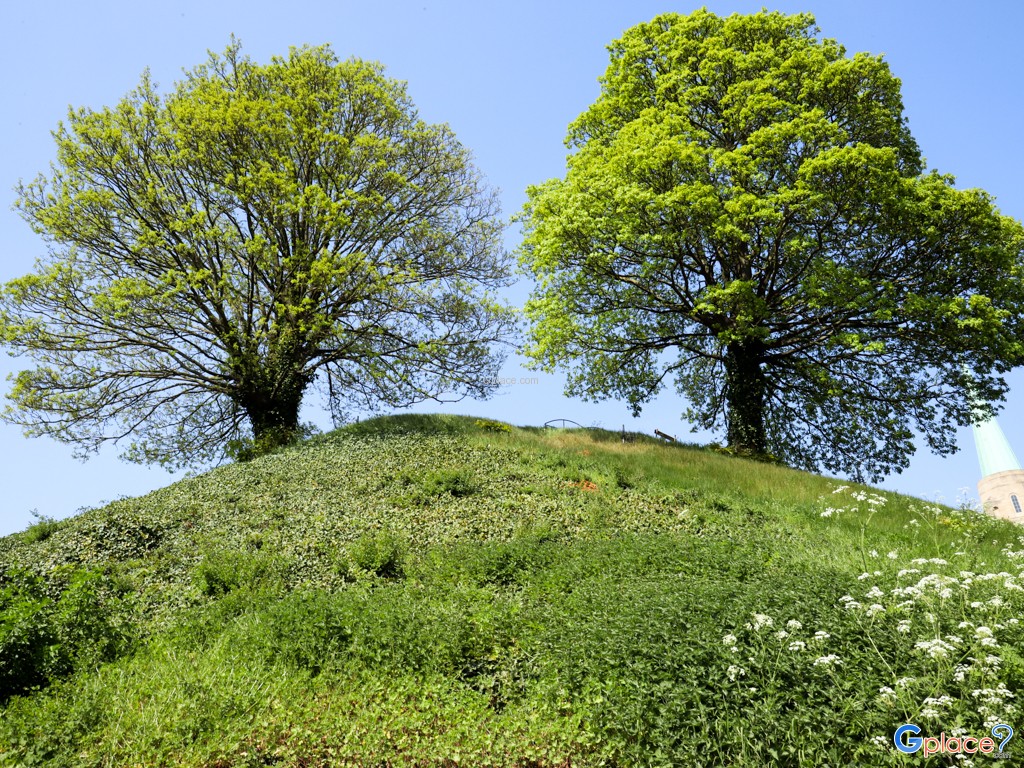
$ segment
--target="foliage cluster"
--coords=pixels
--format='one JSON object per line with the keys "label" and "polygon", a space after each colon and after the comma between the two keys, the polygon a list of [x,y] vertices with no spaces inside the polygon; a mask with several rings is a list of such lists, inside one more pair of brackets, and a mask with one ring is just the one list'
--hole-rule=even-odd
{"label": "foliage cluster", "polygon": [[67,570],[53,574],[49,579],[21,570],[5,570],[0,576],[0,702],[46,685],[76,671],[87,671],[104,662],[111,661],[133,649],[134,634],[132,603],[111,586],[101,570]]}

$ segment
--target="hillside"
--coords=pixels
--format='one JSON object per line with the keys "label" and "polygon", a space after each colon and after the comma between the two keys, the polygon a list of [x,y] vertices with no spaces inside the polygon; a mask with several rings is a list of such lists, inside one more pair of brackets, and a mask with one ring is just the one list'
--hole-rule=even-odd
{"label": "hillside", "polygon": [[623,766],[904,765],[891,740],[898,725],[917,722],[924,735],[988,736],[995,723],[1015,723],[1022,681],[1024,535],[1012,524],[778,467],[643,438],[625,444],[615,432],[521,428],[463,417],[376,418],[247,463],[224,466],[140,498],[124,499],[61,522],[46,521],[0,541],[0,765],[23,766]]}

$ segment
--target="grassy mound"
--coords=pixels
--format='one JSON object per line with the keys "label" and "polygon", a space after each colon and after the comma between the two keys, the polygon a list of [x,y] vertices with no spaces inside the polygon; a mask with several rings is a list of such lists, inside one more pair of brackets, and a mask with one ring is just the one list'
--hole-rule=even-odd
{"label": "grassy mound", "polygon": [[902,765],[891,736],[901,723],[916,722],[925,734],[989,735],[995,723],[1013,723],[1023,676],[1020,529],[1008,523],[707,451],[593,430],[520,429],[492,421],[436,416],[383,418],[350,427],[261,459],[223,467],[137,499],[125,499],[59,523],[45,522],[0,541],[0,764],[26,766],[497,766]]}

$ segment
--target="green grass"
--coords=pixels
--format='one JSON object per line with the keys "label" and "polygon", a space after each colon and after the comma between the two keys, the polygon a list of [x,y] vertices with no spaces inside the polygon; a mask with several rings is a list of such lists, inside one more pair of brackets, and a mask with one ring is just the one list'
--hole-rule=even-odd
{"label": "green grass", "polygon": [[854,486],[776,466],[642,438],[625,444],[614,431],[511,428],[468,417],[404,416],[367,421],[252,461],[222,467],[137,499],[125,499],[66,521],[0,539],[0,766],[496,766],[903,765],[907,759],[889,747],[896,726],[916,721],[928,735],[956,731],[985,737],[996,720],[1013,725],[1024,671],[1021,648],[1021,530],[1013,524]]}

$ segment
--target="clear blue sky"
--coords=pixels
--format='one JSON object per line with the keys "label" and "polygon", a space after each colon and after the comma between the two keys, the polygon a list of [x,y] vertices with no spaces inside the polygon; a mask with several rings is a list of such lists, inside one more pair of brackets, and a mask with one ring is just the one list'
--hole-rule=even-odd
{"label": "clear blue sky", "polygon": [[[27,273],[42,250],[41,242],[11,209],[13,184],[45,170],[54,155],[50,132],[71,106],[110,106],[137,84],[144,67],[165,87],[206,58],[207,50],[223,51],[234,32],[250,55],[262,62],[294,45],[330,43],[338,54],[382,61],[391,76],[408,81],[410,94],[426,120],[449,123],[493,185],[501,189],[506,216],[520,209],[526,186],[563,173],[565,126],[594,100],[607,60],[605,46],[627,28],[665,11],[688,12],[700,6],[660,2],[521,0],[514,2],[293,2],[172,0],[160,3],[53,1],[3,4],[0,15],[4,44],[0,49],[3,153],[0,157],[0,282]],[[981,187],[993,194],[1004,213],[1024,219],[1021,81],[1024,71],[1018,38],[1024,25],[1024,4],[1008,0],[969,3],[897,0],[746,2],[707,2],[714,13],[755,12],[765,5],[774,10],[814,12],[823,35],[837,39],[852,52],[883,53],[900,79],[911,128],[931,166],[956,176],[961,187]],[[15,427],[0,424],[0,535],[25,528],[32,509],[58,518],[124,495],[136,495],[171,482],[167,472],[122,463],[112,449],[83,464],[71,458],[71,448],[46,439],[25,439]],[[509,386],[491,401],[419,408],[502,418],[520,424],[540,424],[553,418],[647,431],[655,429],[706,442],[708,435],[691,436],[679,417],[686,405],[668,392],[633,421],[626,407],[613,401],[593,406],[564,398],[561,377],[540,375],[538,384]],[[945,460],[920,452],[907,472],[886,482],[884,487],[953,503],[963,488],[974,494],[978,465],[969,430],[962,431],[961,452]],[[1019,457],[1024,455],[1024,371],[1011,375],[1011,392],[1001,422]],[[511,357],[503,374],[508,377],[536,376]],[[0,379],[18,368],[19,361],[0,356]],[[510,227],[506,246],[515,248],[520,233]],[[520,304],[527,291],[522,285],[509,298]],[[326,422],[311,408],[305,418]]]}

